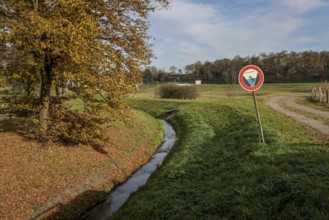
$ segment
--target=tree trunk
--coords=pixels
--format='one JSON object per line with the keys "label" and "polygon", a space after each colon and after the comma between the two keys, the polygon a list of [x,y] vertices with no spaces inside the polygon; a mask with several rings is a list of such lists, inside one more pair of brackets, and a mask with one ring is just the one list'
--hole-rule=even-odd
{"label": "tree trunk", "polygon": [[39,115],[39,135],[41,136],[45,135],[46,132],[48,127],[48,114],[49,110],[50,96],[52,81],[52,74],[53,66],[52,62],[50,58],[46,56],[45,60],[44,69],[43,73],[41,73],[41,78],[40,99],[40,105],[41,107]]}
{"label": "tree trunk", "polygon": [[55,85],[56,97],[58,98],[62,96],[61,88],[59,84],[58,83]]}

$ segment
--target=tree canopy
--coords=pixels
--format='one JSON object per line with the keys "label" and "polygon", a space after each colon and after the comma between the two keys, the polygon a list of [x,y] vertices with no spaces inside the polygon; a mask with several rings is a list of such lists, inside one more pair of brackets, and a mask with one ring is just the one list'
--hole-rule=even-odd
{"label": "tree canopy", "polygon": [[[31,65],[24,69],[30,73],[38,76],[33,79],[39,79],[40,87],[39,99],[40,106],[39,123],[41,132],[45,131],[47,127],[51,88],[53,84],[63,86],[70,82],[72,90],[86,101],[97,102],[93,95],[101,92],[103,97],[107,102],[109,107],[118,109],[122,105],[120,101],[122,96],[135,91],[136,85],[141,82],[140,66],[148,64],[152,55],[151,50],[147,41],[149,37],[147,32],[149,27],[148,15],[158,7],[165,7],[169,4],[168,0],[133,0],[129,1],[111,0],[13,0],[0,0],[0,47],[3,52],[11,50],[13,52],[20,53],[32,58]],[[24,59],[15,59],[11,56],[6,58],[5,64],[12,63],[14,67],[23,66],[16,63],[24,63]],[[8,69],[8,65],[2,65],[4,69]],[[23,79],[26,74],[21,74]],[[15,72],[11,69],[10,73]]]}
{"label": "tree canopy", "polygon": [[309,82],[313,81],[316,82],[329,80],[329,51],[313,51],[293,52],[282,51],[277,53],[271,53],[267,54],[263,53],[258,56],[248,56],[246,57],[236,56],[232,59],[219,59],[212,62],[196,62],[188,66],[189,72],[194,75],[194,77],[201,79],[206,82],[225,82],[225,77],[227,74],[232,75],[237,75],[243,66],[251,64],[259,66],[263,71],[265,75],[265,82]]}
{"label": "tree canopy", "polygon": [[166,71],[153,67],[147,67],[144,72],[144,82],[153,82],[172,81],[176,79],[189,82],[196,80],[201,80],[206,83],[227,83],[227,81],[233,82],[233,81],[237,82],[237,76],[240,70],[245,66],[251,64],[259,66],[263,71],[265,75],[265,82],[317,82],[329,80],[329,51],[311,51],[293,52],[282,51],[275,53],[263,53],[257,56],[256,55],[243,57],[236,55],[233,59],[227,58],[218,59],[212,62],[208,61],[203,62],[197,61],[191,64],[185,66],[184,70],[185,74],[177,76],[173,76],[170,70]]}

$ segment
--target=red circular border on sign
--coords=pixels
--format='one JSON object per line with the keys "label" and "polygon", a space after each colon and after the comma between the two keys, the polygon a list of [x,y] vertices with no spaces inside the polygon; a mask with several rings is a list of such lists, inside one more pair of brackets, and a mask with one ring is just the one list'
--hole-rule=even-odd
{"label": "red circular border on sign", "polygon": [[[243,89],[247,90],[248,91],[255,91],[259,89],[263,84],[264,80],[264,75],[262,71],[258,66],[252,65],[247,65],[241,70],[238,77],[239,81],[239,83]],[[250,69],[256,70],[258,73],[260,78],[258,84],[252,87],[249,86],[244,83],[243,79],[243,75],[247,70],[251,70]]]}

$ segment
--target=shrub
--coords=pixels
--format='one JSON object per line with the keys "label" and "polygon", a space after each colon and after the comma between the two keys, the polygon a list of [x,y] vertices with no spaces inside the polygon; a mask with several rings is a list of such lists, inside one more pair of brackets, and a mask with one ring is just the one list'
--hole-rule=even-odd
{"label": "shrub", "polygon": [[193,100],[197,98],[199,94],[196,86],[189,85],[187,86],[180,86],[176,84],[172,83],[168,83],[170,84],[163,84],[158,87],[155,93],[157,97],[164,98],[184,99],[188,99]]}

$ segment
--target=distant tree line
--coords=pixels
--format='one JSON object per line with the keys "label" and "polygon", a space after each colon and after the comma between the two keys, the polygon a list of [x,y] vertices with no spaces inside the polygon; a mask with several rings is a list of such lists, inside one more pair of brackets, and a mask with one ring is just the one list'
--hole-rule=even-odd
{"label": "distant tree line", "polygon": [[198,61],[192,64],[185,66],[184,71],[178,70],[174,66],[170,68],[169,72],[152,67],[147,67],[144,71],[144,76],[143,78],[145,83],[174,81],[183,82],[190,82],[196,80],[201,80],[205,83],[232,83],[237,76],[240,70],[246,65],[252,64],[260,67],[264,73],[266,82],[313,82],[329,80],[329,51],[324,51],[318,52],[314,51],[294,52],[281,51],[277,53],[263,53],[258,56],[252,56],[242,57],[238,55],[231,59],[227,58],[215,60],[214,62],[207,61],[203,62]]}

